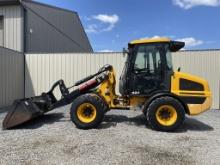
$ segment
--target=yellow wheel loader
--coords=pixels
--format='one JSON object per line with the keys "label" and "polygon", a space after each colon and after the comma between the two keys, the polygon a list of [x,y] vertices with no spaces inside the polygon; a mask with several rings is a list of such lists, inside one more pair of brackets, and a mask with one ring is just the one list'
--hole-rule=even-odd
{"label": "yellow wheel loader", "polygon": [[[161,38],[157,39],[136,40],[128,43],[127,59],[125,63],[123,71],[120,77],[119,88],[120,96],[115,93],[115,89],[116,81],[114,68],[110,65],[104,65],[98,72],[83,79],[77,82],[71,87],[67,88],[62,79],[55,83],[50,91],[39,96],[15,101],[12,108],[8,113],[3,122],[3,128],[6,129],[12,128],[23,123],[40,116],[49,111],[68,104],[72,104],[70,112],[72,122],[80,129],[89,129],[97,127],[102,121],[106,112],[113,109],[140,109],[146,117],[146,120],[151,128],[160,131],[173,131],[180,127],[185,118],[185,114],[192,115],[197,115],[207,110],[211,107],[212,97],[207,81],[198,77],[178,71],[173,71],[171,53],[179,50],[185,46],[184,42],[173,41],[166,38]],[[59,87],[62,95],[62,99],[58,99],[54,96],[53,92],[56,87]],[[69,92],[72,87],[76,87],[73,91]]]}

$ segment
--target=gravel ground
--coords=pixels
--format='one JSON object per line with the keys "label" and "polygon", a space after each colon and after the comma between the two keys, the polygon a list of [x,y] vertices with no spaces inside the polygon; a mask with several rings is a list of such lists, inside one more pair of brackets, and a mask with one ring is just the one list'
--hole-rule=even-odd
{"label": "gravel ground", "polygon": [[[0,165],[39,164],[43,165],[50,164],[92,165],[105,164],[103,165],[112,164],[126,165],[133,164],[137,165],[154,164],[204,164],[220,164],[220,112],[216,110],[210,111],[196,117],[188,117],[182,127],[176,133],[166,133],[153,131],[147,126],[145,117],[138,111],[112,111],[106,114],[104,121],[98,129],[86,130],[78,130],[70,120],[69,113],[69,106],[56,110],[42,117],[17,128],[12,130],[0,131]],[[0,115],[0,123],[4,119],[5,112]]]}

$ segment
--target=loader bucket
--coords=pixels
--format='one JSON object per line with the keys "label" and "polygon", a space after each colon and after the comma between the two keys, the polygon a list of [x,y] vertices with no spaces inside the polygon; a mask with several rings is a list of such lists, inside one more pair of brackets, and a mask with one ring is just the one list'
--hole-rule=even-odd
{"label": "loader bucket", "polygon": [[3,129],[8,129],[17,126],[35,118],[43,114],[44,112],[38,108],[38,106],[34,103],[33,103],[32,99],[21,99],[23,100],[18,100],[14,102],[12,108],[10,109],[3,122]]}

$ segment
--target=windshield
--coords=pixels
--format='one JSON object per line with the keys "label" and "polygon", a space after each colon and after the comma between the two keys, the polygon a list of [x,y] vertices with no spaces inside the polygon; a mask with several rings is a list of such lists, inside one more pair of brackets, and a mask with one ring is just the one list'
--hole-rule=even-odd
{"label": "windshield", "polygon": [[156,48],[158,47],[154,45],[139,45],[136,53],[136,57],[134,65],[134,69],[135,73],[142,73],[144,72],[150,74],[157,74],[161,72],[161,53],[160,49]]}
{"label": "windshield", "polygon": [[[166,70],[173,71],[172,54],[171,50],[170,49],[169,44],[165,44],[163,49],[160,50],[156,45],[141,45],[137,47],[136,58],[134,62],[134,70],[141,72],[146,72],[146,71],[150,73],[153,72],[160,72],[162,68],[161,63],[162,59],[161,59],[163,55],[165,55],[165,59],[163,57],[164,61],[166,59],[165,64]],[[134,47],[129,47],[129,55],[132,55],[134,50]],[[160,51],[162,50],[166,51],[163,53]],[[127,62],[129,61],[129,57],[127,57]]]}

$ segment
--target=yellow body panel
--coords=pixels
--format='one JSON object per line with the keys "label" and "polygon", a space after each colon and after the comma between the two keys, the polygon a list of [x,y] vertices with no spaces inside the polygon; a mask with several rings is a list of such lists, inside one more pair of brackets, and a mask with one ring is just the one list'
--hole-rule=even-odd
{"label": "yellow body panel", "polygon": [[108,73],[109,78],[102,83],[99,87],[97,91],[97,92],[106,102],[109,106],[110,109],[125,109],[133,107],[140,107],[145,103],[146,99],[147,98],[141,97],[134,97],[126,98],[116,95],[115,90],[116,81],[115,78],[115,71],[112,69],[113,70]]}
{"label": "yellow body panel", "polygon": [[[210,109],[212,102],[212,94],[209,88],[208,82],[205,80],[199,77],[191,75],[186,73],[180,72],[175,72],[171,78],[171,93],[172,93],[178,96],[182,96],[197,97],[205,97],[206,99],[204,103],[202,104],[187,104],[189,111],[189,115],[196,115],[201,113],[209,109]],[[192,91],[180,90],[179,83],[180,85],[180,80],[181,78],[195,82],[202,84],[204,87],[204,91]]]}
{"label": "yellow body panel", "polygon": [[197,115],[205,111],[210,109],[211,107],[212,101],[212,97],[207,97],[204,103],[202,104],[188,104],[188,107],[190,111],[190,115]]}
{"label": "yellow body panel", "polygon": [[168,38],[153,38],[149,39],[143,39],[131,41],[129,44],[134,45],[138,44],[151,43],[157,43],[164,42],[168,42],[172,41]]}
{"label": "yellow body panel", "polygon": [[109,108],[114,108],[118,107],[114,104],[114,100],[118,97],[117,96],[115,92],[115,86],[116,82],[115,77],[115,71],[112,69],[113,70],[108,73],[109,78],[102,83],[99,87],[97,91],[99,95],[103,97],[103,100],[104,98],[106,102],[109,106]]}

